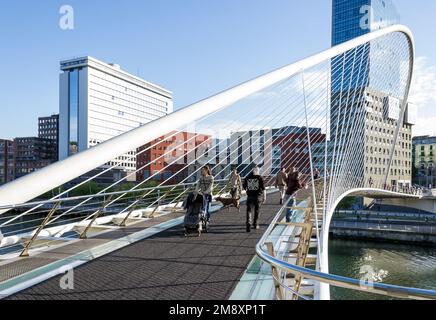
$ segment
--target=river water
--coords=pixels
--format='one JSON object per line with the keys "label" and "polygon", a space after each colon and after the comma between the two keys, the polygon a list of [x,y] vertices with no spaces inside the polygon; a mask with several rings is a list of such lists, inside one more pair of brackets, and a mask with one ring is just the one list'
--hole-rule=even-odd
{"label": "river water", "polygon": [[[360,274],[361,269],[366,270],[366,276],[370,275],[374,281],[390,284],[411,287],[436,290],[436,247],[424,247],[413,245],[409,245],[381,242],[355,241],[336,239],[331,239],[329,246],[329,267],[332,274],[361,279],[364,274]],[[331,287],[331,300],[350,300],[363,299],[367,300],[384,299],[393,299],[387,297],[339,288]]]}

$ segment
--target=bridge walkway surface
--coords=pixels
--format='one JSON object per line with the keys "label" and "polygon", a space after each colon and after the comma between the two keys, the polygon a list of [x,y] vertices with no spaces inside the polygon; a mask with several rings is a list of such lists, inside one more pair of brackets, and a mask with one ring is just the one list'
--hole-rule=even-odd
{"label": "bridge walkway surface", "polygon": [[58,275],[6,298],[13,300],[19,299],[26,300],[78,300],[96,299],[103,300],[138,299],[145,300],[151,299],[174,300],[180,299],[195,300],[221,300],[228,299],[255,255],[255,246],[280,208],[278,204],[278,194],[268,195],[267,203],[262,207],[260,221],[260,230],[254,230],[250,233],[245,232],[245,214],[246,206],[242,204],[240,214],[234,208],[220,210],[212,216],[210,231],[198,237],[194,236],[188,238],[184,237],[182,224],[173,227],[140,241],[81,265],[74,269],[74,289],[61,289],[60,282],[62,275]]}

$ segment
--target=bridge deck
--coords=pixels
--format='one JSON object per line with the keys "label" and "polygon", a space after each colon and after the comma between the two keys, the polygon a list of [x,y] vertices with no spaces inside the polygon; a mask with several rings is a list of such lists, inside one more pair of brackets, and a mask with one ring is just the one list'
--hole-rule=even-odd
{"label": "bridge deck", "polygon": [[234,209],[221,211],[212,216],[210,233],[197,237],[184,238],[181,225],[173,228],[82,265],[74,270],[74,290],[61,290],[60,285],[60,275],[9,297],[9,299],[92,299],[161,299],[165,300],[180,299],[228,299],[255,253],[255,246],[273,217],[279,211],[278,195],[270,195],[267,203],[263,206],[260,221],[261,229],[245,233],[245,206],[242,206],[240,214]]}

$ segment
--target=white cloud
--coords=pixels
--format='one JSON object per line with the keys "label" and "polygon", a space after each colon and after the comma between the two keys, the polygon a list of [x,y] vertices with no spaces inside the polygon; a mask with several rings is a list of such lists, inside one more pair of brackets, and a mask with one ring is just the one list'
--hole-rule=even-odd
{"label": "white cloud", "polygon": [[413,135],[415,136],[428,135],[436,136],[436,116],[432,117],[427,117],[419,118],[418,116],[418,123],[413,129]]}
{"label": "white cloud", "polygon": [[415,62],[414,71],[414,75],[409,101],[415,103],[418,108],[418,117],[416,126],[414,128],[414,135],[436,135],[436,66],[430,65],[426,57],[418,57]]}

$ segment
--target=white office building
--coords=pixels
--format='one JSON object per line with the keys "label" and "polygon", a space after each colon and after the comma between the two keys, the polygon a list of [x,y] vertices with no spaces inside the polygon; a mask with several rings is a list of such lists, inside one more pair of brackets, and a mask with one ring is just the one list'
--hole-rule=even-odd
{"label": "white office building", "polygon": [[[168,114],[173,111],[172,93],[161,87],[141,79],[122,70],[118,65],[105,63],[91,57],[88,56],[61,62],[60,87],[59,148],[59,159],[64,159],[73,154],[82,151]],[[119,159],[124,161],[120,168],[127,171],[136,171],[136,150],[133,150]]]}

